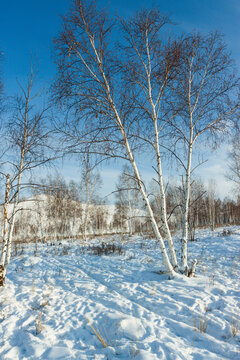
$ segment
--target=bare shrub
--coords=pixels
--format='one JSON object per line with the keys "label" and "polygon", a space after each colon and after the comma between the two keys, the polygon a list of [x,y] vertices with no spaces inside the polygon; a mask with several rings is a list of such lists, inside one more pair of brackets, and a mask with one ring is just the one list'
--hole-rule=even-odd
{"label": "bare shrub", "polygon": [[223,229],[222,233],[220,233],[220,236],[229,236],[233,234],[232,230],[228,229]]}
{"label": "bare shrub", "polygon": [[93,246],[89,246],[87,250],[95,255],[101,256],[102,255],[108,255],[116,253],[120,255],[123,254],[123,249],[121,245],[117,245],[113,243],[109,243],[107,244],[103,242],[102,243],[101,245]]}

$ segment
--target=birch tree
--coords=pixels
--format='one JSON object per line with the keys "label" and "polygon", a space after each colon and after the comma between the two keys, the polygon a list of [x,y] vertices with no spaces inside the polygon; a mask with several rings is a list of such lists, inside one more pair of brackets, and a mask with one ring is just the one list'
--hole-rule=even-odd
{"label": "birch tree", "polygon": [[8,252],[8,213],[9,203],[10,183],[10,176],[8,173],[6,176],[5,194],[4,205],[4,217],[3,236],[2,247],[0,267],[0,286],[3,286],[5,281],[6,271],[6,260]]}
{"label": "birch tree", "polygon": [[[178,115],[171,123],[173,130],[173,136],[178,138],[178,145],[186,149],[186,161],[181,163],[184,169],[184,183],[183,187],[184,193],[182,235],[181,267],[184,272],[188,272],[187,244],[188,240],[188,222],[191,181],[191,176],[194,169],[192,165],[193,148],[199,138],[208,142],[210,141],[210,135],[227,129],[234,113],[237,109],[239,105],[238,93],[239,89],[239,80],[236,76],[233,62],[221,35],[216,32],[205,36],[198,34],[192,34],[184,38],[181,56],[181,67],[175,80],[175,84],[172,86],[173,92],[171,105],[177,109]],[[178,147],[178,155],[184,152]]]}
{"label": "birch tree", "polygon": [[[135,156],[137,145],[134,136],[137,124],[129,113],[129,107],[125,108],[126,103],[132,99],[121,91],[121,77],[115,66],[115,58],[117,54],[112,45],[111,38],[111,32],[113,25],[104,11],[98,11],[95,2],[75,0],[69,12],[63,19],[62,30],[55,40],[56,58],[58,69],[58,74],[53,91],[56,100],[63,106],[67,104],[69,109],[73,109],[75,117],[73,123],[74,133],[68,123],[63,133],[70,142],[71,150],[75,146],[84,145],[92,151],[106,158],[121,158],[129,162],[133,170],[137,185],[141,193],[150,218],[154,234],[158,240],[166,269],[170,276],[174,278],[176,262],[171,263],[168,256],[165,245],[153,213],[146,189],[138,168]],[[174,254],[173,247],[170,247],[172,258]]]}
{"label": "birch tree", "polygon": [[[47,109],[37,110],[35,102],[38,97],[39,100],[39,92],[34,92],[35,74],[35,66],[32,62],[31,70],[25,87],[19,84],[21,95],[16,97],[13,102],[14,109],[8,122],[6,132],[6,141],[8,146],[2,166],[4,171],[9,173],[6,177],[6,186],[4,206],[4,236],[0,267],[1,286],[4,284],[7,268],[10,262],[12,242],[14,228],[17,212],[21,210],[20,203],[20,194],[22,190],[32,185],[28,181],[26,175],[34,169],[50,161],[49,153],[43,153],[49,143],[47,143],[49,133],[44,123]],[[8,211],[9,204],[11,204],[11,211]]]}
{"label": "birch tree", "polygon": [[154,169],[156,173],[161,203],[160,212],[162,227],[165,233],[168,242],[171,259],[174,268],[178,267],[177,260],[172,238],[167,219],[167,212],[164,180],[163,179],[161,145],[161,136],[164,132],[167,123],[175,114],[171,111],[166,111],[165,101],[168,94],[168,89],[173,80],[176,76],[178,69],[181,46],[181,41],[164,40],[161,36],[161,31],[170,21],[169,17],[164,16],[156,9],[149,10],[142,10],[128,21],[122,20],[121,23],[124,37],[123,50],[123,59],[120,63],[120,67],[124,75],[124,81],[130,88],[129,93],[134,104],[134,110],[135,116],[146,120],[141,122],[141,131],[138,127],[135,135],[139,141],[148,146],[154,158],[155,164]]}

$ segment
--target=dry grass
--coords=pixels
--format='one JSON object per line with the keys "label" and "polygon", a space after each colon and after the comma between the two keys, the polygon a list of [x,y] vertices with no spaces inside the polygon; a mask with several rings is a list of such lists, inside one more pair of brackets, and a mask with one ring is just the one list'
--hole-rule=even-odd
{"label": "dry grass", "polygon": [[208,283],[209,287],[214,286],[215,282],[215,275],[211,274],[211,276],[210,274],[208,278],[209,284]]}
{"label": "dry grass", "polygon": [[149,294],[150,295],[155,296],[157,293],[157,286],[156,285],[152,287],[148,290]]}
{"label": "dry grass", "polygon": [[98,329],[94,327],[92,323],[86,318],[86,320],[88,324],[93,331],[96,336],[101,343],[102,343],[103,347],[106,347],[104,348],[108,347],[107,343],[106,342]]}
{"label": "dry grass", "polygon": [[34,293],[36,289],[35,286],[35,278],[33,275],[32,280],[31,292],[32,291]]}
{"label": "dry grass", "polygon": [[131,346],[131,352],[130,350],[128,351],[129,359],[133,359],[137,356],[139,352],[137,348],[137,346],[134,342]]}
{"label": "dry grass", "polygon": [[104,255],[116,254],[121,255],[124,253],[122,246],[120,244],[108,243],[102,242],[102,244],[101,245],[93,246],[88,246],[87,251],[94,254],[95,255],[99,256]]}
{"label": "dry grass", "polygon": [[42,320],[42,310],[40,309],[38,313],[38,316],[36,320],[35,321],[36,335],[40,334],[41,333],[43,329]]}
{"label": "dry grass", "polygon": [[231,317],[231,331],[234,338],[237,334],[238,334],[240,322],[239,312],[239,310],[237,314],[232,314]]}
{"label": "dry grass", "polygon": [[208,324],[208,319],[205,314],[201,314],[197,315],[193,313],[193,323],[195,331],[199,331],[201,333],[206,333]]}

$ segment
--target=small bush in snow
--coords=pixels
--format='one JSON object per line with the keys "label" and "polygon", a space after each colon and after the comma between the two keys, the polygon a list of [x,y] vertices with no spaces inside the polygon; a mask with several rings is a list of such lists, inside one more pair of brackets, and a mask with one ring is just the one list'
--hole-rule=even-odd
{"label": "small bush in snow", "polygon": [[118,253],[119,255],[123,254],[123,249],[121,245],[116,245],[113,243],[109,243],[107,244],[105,243],[103,241],[101,245],[94,246],[90,246],[88,247],[88,251],[92,252],[95,255],[101,256],[102,255],[110,255],[108,254]]}
{"label": "small bush in snow", "polygon": [[220,236],[229,236],[233,234],[233,232],[229,229],[225,230],[227,229],[223,229],[222,233],[220,233]]}

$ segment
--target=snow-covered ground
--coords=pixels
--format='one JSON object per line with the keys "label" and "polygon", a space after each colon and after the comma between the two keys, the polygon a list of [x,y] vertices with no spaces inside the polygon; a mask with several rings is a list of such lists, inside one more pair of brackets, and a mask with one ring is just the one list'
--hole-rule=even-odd
{"label": "snow-covered ground", "polygon": [[[168,280],[166,276],[156,273],[163,267],[157,241],[136,237],[120,242],[120,238],[109,238],[104,241],[122,245],[123,252],[98,256],[87,246],[101,244],[103,239],[93,240],[85,246],[77,242],[54,245],[47,244],[35,245],[18,245],[13,251],[13,257],[9,267],[5,287],[0,289],[0,360],[47,359],[137,359],[197,360],[226,359],[240,359],[240,291],[239,287],[240,239],[240,229],[232,227],[233,234],[228,236],[219,236],[222,230],[217,230],[212,234],[207,230],[198,231],[198,241],[189,244],[189,253],[191,258],[197,258],[199,262],[195,279],[178,276],[173,280]],[[176,246],[179,240],[175,237]]]}

